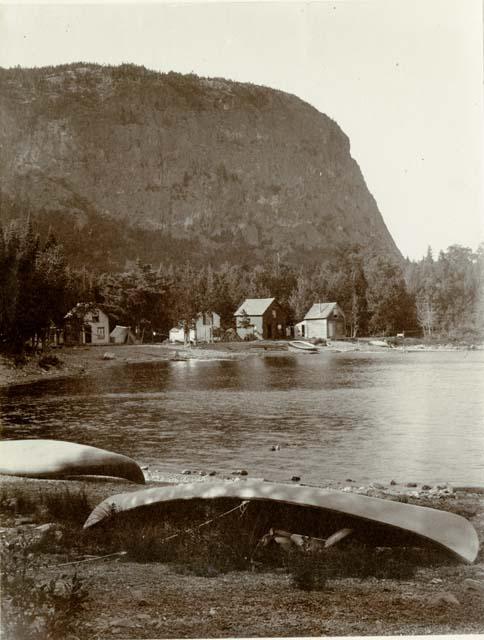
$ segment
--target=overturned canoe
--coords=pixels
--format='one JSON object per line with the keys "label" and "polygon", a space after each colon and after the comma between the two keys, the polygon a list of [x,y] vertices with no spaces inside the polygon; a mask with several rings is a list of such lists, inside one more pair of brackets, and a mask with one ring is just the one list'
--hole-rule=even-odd
{"label": "overturned canoe", "polygon": [[224,482],[194,483],[160,487],[115,495],[101,502],[92,512],[85,523],[84,528],[95,525],[117,512],[129,511],[141,507],[180,500],[233,498],[247,500],[276,502],[303,507],[314,507],[384,525],[415,534],[440,545],[468,562],[473,562],[478,552],[478,539],[474,527],[463,517],[439,510],[356,494],[312,487],[304,487],[258,481],[248,481],[238,483]]}
{"label": "overturned canoe", "polygon": [[0,474],[37,478],[60,478],[68,476],[79,476],[92,475],[111,476],[126,479],[137,483],[144,484],[144,475],[138,464],[129,457],[90,446],[70,442],[41,439],[27,439],[0,442]]}
{"label": "overturned canoe", "polygon": [[317,353],[318,349],[316,346],[309,342],[297,340],[298,341],[292,341],[288,343],[289,349],[296,352],[302,351],[303,352],[313,353]]}

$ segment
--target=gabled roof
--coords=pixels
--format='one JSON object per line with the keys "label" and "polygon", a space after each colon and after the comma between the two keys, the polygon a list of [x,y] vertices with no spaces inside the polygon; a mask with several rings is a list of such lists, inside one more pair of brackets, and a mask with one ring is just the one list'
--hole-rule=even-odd
{"label": "gabled roof", "polygon": [[262,316],[275,299],[276,298],[258,298],[256,299],[246,299],[233,315],[236,316],[240,316],[244,314],[244,312],[249,316]]}
{"label": "gabled roof", "polygon": [[304,320],[317,319],[326,319],[338,305],[336,302],[322,302],[313,304],[309,310],[304,317]]}

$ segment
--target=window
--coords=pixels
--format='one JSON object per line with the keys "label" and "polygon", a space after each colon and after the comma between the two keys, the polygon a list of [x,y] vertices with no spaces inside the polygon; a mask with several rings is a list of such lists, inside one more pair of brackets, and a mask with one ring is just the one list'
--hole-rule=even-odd
{"label": "window", "polygon": [[274,309],[273,308],[272,313],[273,318],[276,318],[277,314],[276,310]]}
{"label": "window", "polygon": [[105,337],[105,328],[103,327],[97,327],[97,338],[104,339]]}
{"label": "window", "polygon": [[92,320],[90,320],[94,323],[98,323],[99,321],[99,313],[95,312],[92,312],[91,316]]}

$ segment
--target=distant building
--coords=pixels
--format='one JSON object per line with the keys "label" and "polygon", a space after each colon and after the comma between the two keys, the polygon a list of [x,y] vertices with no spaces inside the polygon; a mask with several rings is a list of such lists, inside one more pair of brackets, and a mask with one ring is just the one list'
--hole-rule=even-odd
{"label": "distant building", "polygon": [[345,317],[343,311],[336,302],[318,302],[312,306],[306,314],[303,320],[295,325],[295,336],[305,338],[336,339],[345,336]]}
{"label": "distant building", "polygon": [[65,342],[68,344],[81,344],[104,345],[109,344],[109,319],[106,313],[101,309],[90,303],[79,303],[65,315]]}
{"label": "distant building", "polygon": [[[195,319],[193,319],[189,332],[188,338],[192,343],[201,342],[212,342],[217,339],[217,335],[220,328],[220,316],[214,312],[209,312],[205,313],[199,313]],[[183,323],[180,323],[178,327],[172,328],[169,333],[169,340],[174,343],[179,342],[181,343],[185,342],[185,333]]]}
{"label": "distant building", "polygon": [[286,337],[286,315],[275,298],[259,298],[257,299],[246,299],[234,314],[236,321],[236,329],[238,336],[244,339],[250,336],[260,339],[281,339]]}

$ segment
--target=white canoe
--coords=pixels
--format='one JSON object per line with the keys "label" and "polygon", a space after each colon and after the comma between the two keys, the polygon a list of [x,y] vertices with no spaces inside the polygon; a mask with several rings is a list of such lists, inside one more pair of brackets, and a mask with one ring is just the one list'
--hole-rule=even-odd
{"label": "white canoe", "polygon": [[415,534],[432,541],[445,548],[467,562],[473,562],[477,556],[479,544],[475,529],[465,518],[444,511],[351,493],[312,487],[305,487],[256,481],[239,482],[220,482],[194,483],[160,487],[115,495],[101,502],[92,512],[84,524],[84,528],[90,527],[110,517],[113,512],[124,512],[150,505],[180,500],[230,498],[250,500],[272,501],[306,507],[315,507],[385,525]]}
{"label": "white canoe", "polygon": [[318,348],[311,343],[305,341],[296,341],[292,341],[287,344],[291,350],[309,352],[313,353],[318,352]]}
{"label": "white canoe", "polygon": [[90,446],[70,442],[42,439],[25,439],[0,442],[0,474],[36,478],[60,478],[68,476],[80,476],[91,475],[112,476],[126,479],[137,483],[144,484],[144,475],[138,464],[132,459],[126,456]]}

